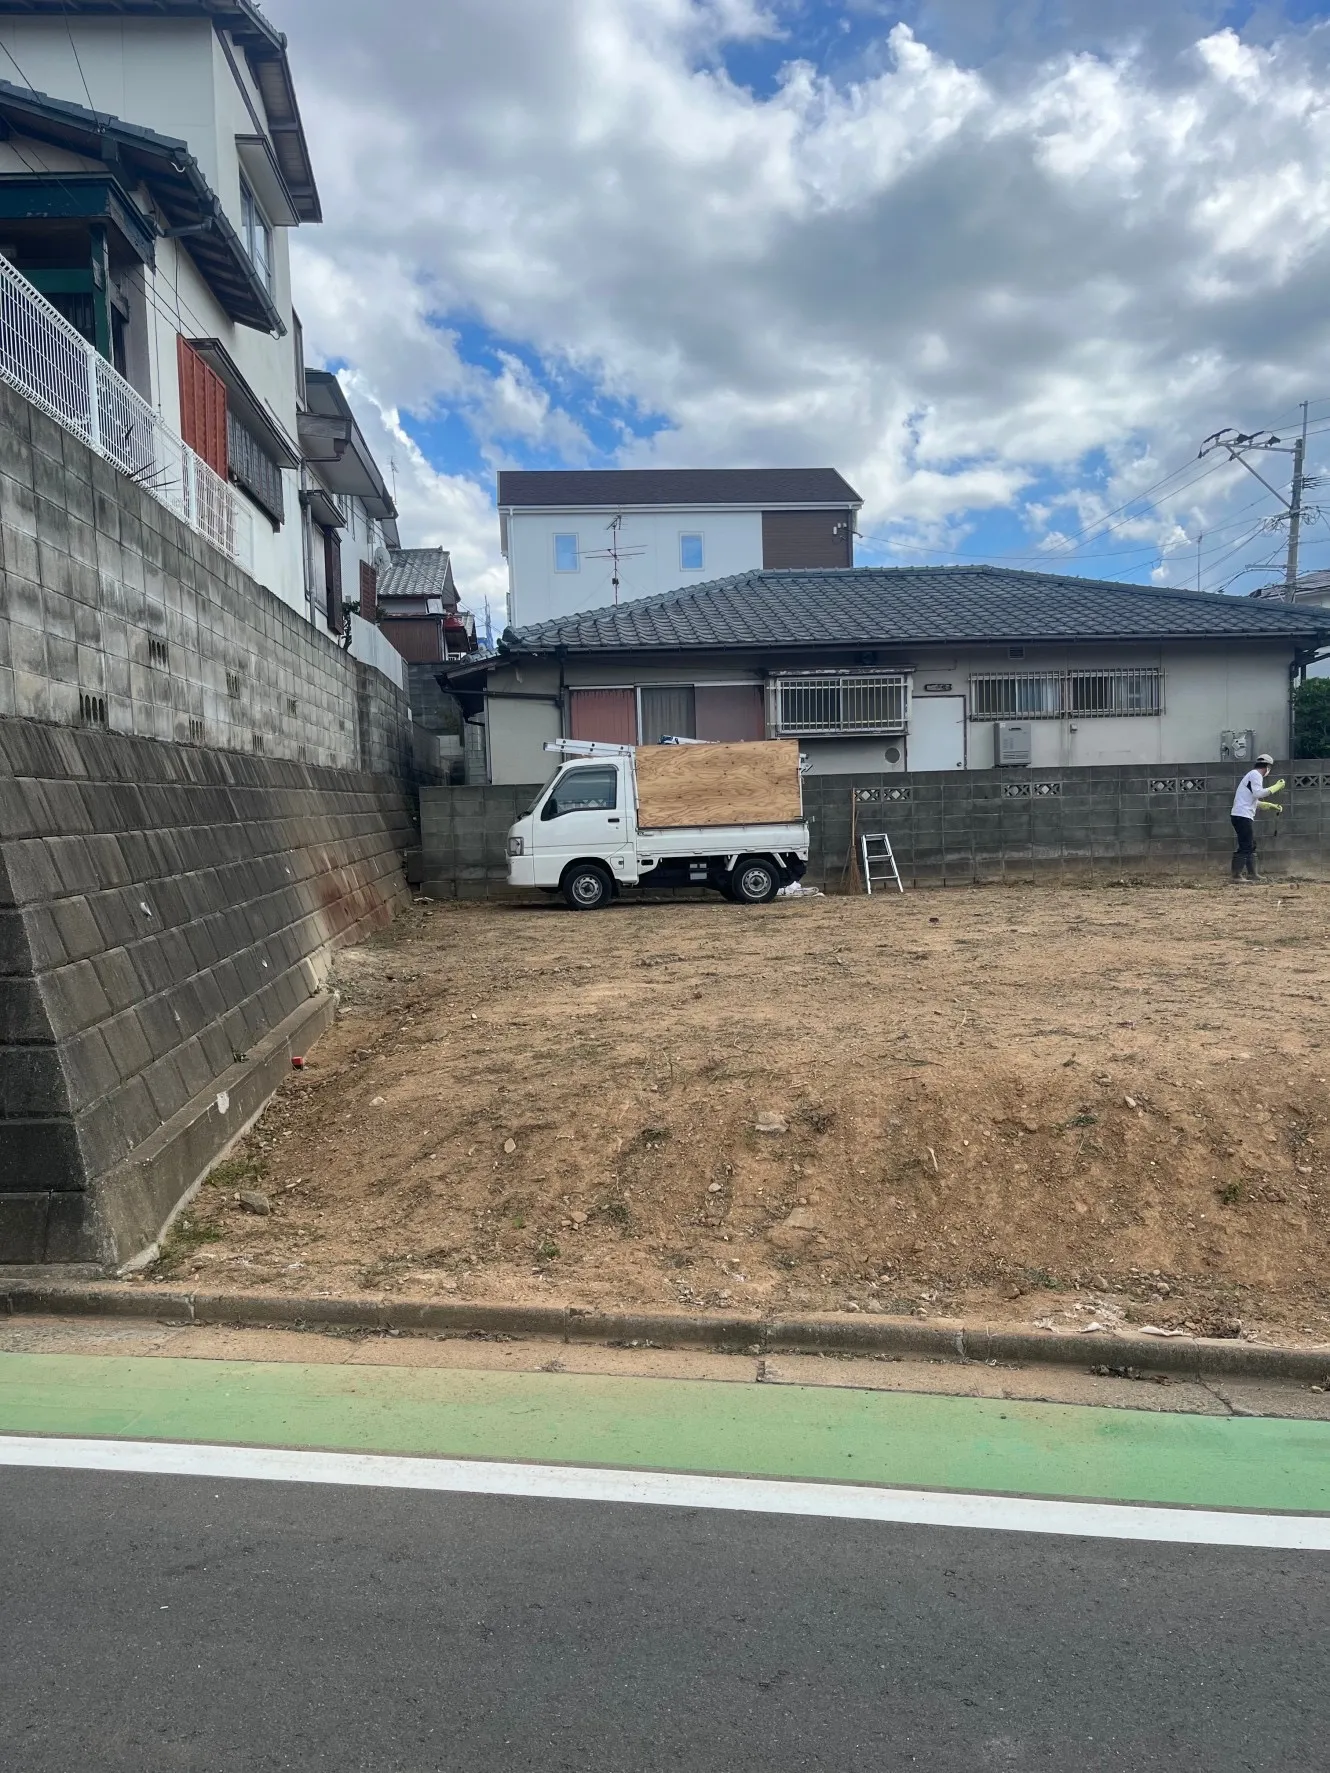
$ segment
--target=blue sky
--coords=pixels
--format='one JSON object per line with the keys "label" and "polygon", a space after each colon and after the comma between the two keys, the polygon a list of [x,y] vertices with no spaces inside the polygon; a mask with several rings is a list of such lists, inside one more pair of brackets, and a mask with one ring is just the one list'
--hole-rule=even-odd
{"label": "blue sky", "polygon": [[[352,0],[269,0],[288,33],[328,220],[296,240],[297,296],[314,351],[342,364],[378,451],[397,461],[405,540],[453,546],[459,581],[477,608],[504,586],[491,495],[500,466],[835,464],[864,494],[860,562],[998,559],[1101,576],[1191,584],[1213,588],[1252,589],[1281,549],[1276,500],[1219,455],[1195,463],[1200,439],[1224,425],[1289,427],[1311,401],[1310,465],[1330,468],[1330,336],[1324,292],[1330,285],[1330,4],[1152,0],[601,0],[533,9],[523,0],[399,0],[399,29],[382,33]],[[1330,566],[1330,525],[1310,522],[1302,564]],[[1274,454],[1261,467],[1285,486],[1290,458]]]}

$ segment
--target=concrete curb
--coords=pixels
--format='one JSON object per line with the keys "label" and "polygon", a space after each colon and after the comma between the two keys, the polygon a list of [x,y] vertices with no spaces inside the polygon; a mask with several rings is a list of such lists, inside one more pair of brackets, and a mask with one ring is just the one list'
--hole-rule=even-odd
{"label": "concrete curb", "polygon": [[751,1354],[803,1353],[911,1356],[943,1361],[1123,1366],[1194,1376],[1292,1380],[1311,1384],[1330,1379],[1330,1348],[1287,1348],[1216,1339],[1147,1337],[1128,1334],[1022,1332],[984,1325],[928,1324],[909,1319],[820,1316],[797,1319],[597,1311],[569,1306],[516,1306],[398,1300],[357,1300],[182,1292],[134,1287],[0,1279],[0,1313],[153,1320],[164,1323],[377,1330],[483,1337],[546,1338],[568,1342],[688,1348]]}

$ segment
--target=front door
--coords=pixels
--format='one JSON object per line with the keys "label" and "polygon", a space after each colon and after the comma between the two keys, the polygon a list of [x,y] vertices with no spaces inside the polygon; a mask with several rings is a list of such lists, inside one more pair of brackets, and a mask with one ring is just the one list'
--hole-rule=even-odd
{"label": "front door", "polygon": [[628,846],[628,816],[623,801],[623,775],[616,765],[589,763],[568,766],[560,773],[538,811],[535,823],[536,880],[540,885],[555,885],[569,861],[603,856],[614,878],[623,878]]}
{"label": "front door", "polygon": [[912,697],[907,742],[907,768],[912,771],[962,770],[965,766],[965,698],[961,696]]}

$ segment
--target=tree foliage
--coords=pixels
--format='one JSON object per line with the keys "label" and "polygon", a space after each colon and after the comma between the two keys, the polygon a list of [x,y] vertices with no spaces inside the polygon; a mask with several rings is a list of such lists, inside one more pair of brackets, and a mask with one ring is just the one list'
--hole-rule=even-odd
{"label": "tree foliage", "polygon": [[1301,758],[1324,758],[1330,755],[1330,678],[1311,678],[1299,686],[1294,696],[1294,754]]}

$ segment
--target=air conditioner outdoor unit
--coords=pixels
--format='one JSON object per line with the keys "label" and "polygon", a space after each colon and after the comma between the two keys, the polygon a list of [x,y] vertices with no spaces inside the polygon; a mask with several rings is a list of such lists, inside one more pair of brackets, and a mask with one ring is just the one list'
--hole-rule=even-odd
{"label": "air conditioner outdoor unit", "polygon": [[995,724],[995,761],[998,766],[1029,766],[1031,762],[1031,722],[999,722]]}
{"label": "air conditioner outdoor unit", "polygon": [[1226,730],[1220,733],[1220,761],[1251,763],[1256,758],[1256,738],[1253,730]]}

